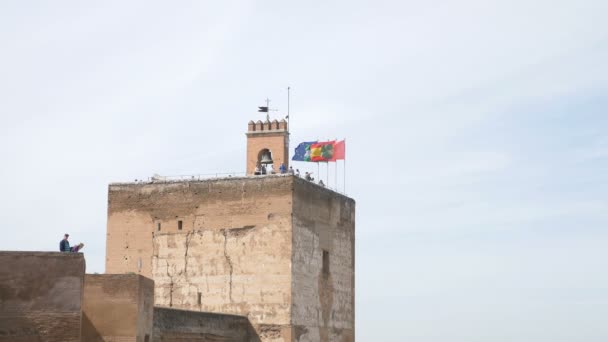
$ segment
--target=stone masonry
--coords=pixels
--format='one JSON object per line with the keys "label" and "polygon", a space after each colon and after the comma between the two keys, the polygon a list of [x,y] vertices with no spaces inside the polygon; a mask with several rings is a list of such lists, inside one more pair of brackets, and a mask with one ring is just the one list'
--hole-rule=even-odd
{"label": "stone masonry", "polygon": [[53,252],[9,252],[1,251],[0,256],[0,342],[81,342],[81,311],[83,287],[85,271],[85,261],[82,254]]}
{"label": "stone masonry", "polygon": [[82,333],[82,340],[89,342],[152,342],[153,335],[154,281],[140,275],[130,274],[87,274],[85,278]]}
{"label": "stone masonry", "polygon": [[109,198],[106,273],[139,273],[155,280],[155,304],[159,306],[247,316],[260,341],[354,341],[354,234],[355,204],[352,199],[294,176],[277,175],[268,176],[154,183],[123,183],[110,185]]}

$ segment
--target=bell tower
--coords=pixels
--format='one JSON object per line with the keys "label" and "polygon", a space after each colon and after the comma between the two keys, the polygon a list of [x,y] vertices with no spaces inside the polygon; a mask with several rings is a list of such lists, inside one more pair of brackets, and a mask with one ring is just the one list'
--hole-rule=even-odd
{"label": "bell tower", "polygon": [[278,172],[280,166],[283,162],[288,169],[289,165],[289,134],[287,121],[284,118],[280,121],[267,119],[264,123],[260,119],[256,122],[252,121],[248,122],[247,141],[247,158],[246,165],[247,175],[254,175],[256,167],[266,166],[272,164],[275,171]]}

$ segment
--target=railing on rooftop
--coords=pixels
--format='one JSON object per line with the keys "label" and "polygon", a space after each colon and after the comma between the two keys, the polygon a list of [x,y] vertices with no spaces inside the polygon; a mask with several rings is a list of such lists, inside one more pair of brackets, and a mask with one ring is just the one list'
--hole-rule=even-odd
{"label": "railing on rooftop", "polygon": [[[150,177],[146,180],[142,179],[136,179],[135,183],[157,183],[177,181],[194,181],[211,179],[218,178],[243,177],[265,177],[288,176],[292,174],[282,174],[278,173],[262,175],[248,175],[244,172],[224,172],[222,173],[213,173],[190,175],[173,175],[167,176],[155,175]],[[319,185],[317,181],[310,181],[318,186],[323,187],[344,195],[348,195],[345,192],[327,184]],[[303,179],[305,177],[297,176]]]}
{"label": "railing on rooftop", "polygon": [[151,182],[175,181],[184,180],[202,180],[216,178],[242,177],[246,176],[245,172],[225,172],[221,173],[214,173],[191,175],[173,175],[167,176],[155,175],[147,178],[150,183]]}

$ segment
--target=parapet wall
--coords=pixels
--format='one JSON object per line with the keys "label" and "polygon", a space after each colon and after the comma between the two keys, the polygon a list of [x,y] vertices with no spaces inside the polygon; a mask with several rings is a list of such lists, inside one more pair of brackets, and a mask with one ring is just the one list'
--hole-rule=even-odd
{"label": "parapet wall", "polygon": [[101,341],[112,342],[146,342],[152,340],[152,328],[154,297],[154,282],[150,279],[134,274],[102,274],[100,275],[86,275],[85,279],[83,313],[82,340],[89,342]]}
{"label": "parapet wall", "polygon": [[154,310],[154,337],[153,341],[160,342],[207,341],[254,342],[260,341],[250,324],[247,318],[242,316],[180,310],[156,307]]}
{"label": "parapet wall", "polygon": [[36,341],[55,342],[81,342],[81,310],[85,268],[84,255],[77,253],[44,252],[0,252],[0,342],[32,342]]}

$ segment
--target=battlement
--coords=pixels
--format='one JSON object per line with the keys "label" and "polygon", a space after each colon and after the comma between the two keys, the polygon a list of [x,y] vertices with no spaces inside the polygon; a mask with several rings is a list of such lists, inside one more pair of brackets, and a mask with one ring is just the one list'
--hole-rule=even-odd
{"label": "battlement", "polygon": [[288,132],[288,124],[286,120],[282,118],[279,122],[277,119],[273,119],[272,121],[268,120],[263,121],[259,120],[257,122],[249,121],[248,126],[248,133],[254,133],[284,132]]}

